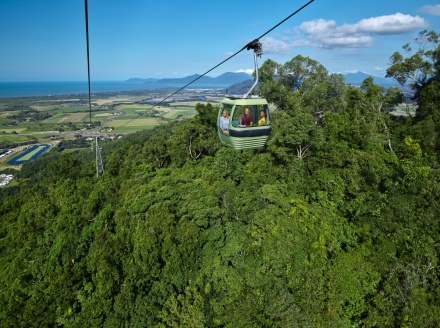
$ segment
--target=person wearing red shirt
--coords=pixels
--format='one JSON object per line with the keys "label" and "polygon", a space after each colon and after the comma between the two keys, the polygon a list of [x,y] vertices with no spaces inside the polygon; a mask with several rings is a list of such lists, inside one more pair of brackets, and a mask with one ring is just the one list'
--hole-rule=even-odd
{"label": "person wearing red shirt", "polygon": [[240,119],[239,126],[244,127],[249,127],[253,126],[253,118],[250,112],[249,108],[245,108],[245,112],[241,115]]}

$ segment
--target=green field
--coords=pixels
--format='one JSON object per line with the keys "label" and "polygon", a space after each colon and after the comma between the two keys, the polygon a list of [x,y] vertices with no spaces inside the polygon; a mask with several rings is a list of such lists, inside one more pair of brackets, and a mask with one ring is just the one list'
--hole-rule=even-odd
{"label": "green field", "polygon": [[81,122],[89,118],[89,113],[87,112],[81,112],[79,113],[71,113],[64,116],[58,123],[67,123],[71,122],[72,123]]}
{"label": "green field", "polygon": [[26,128],[12,128],[8,127],[10,128],[0,128],[0,133],[4,133],[7,134],[11,133],[15,131],[16,133],[20,133],[26,130]]}
{"label": "green field", "polygon": [[120,133],[128,133],[133,132],[140,131],[144,129],[150,129],[156,126],[161,124],[161,120],[157,118],[137,118],[133,119],[116,119],[110,122],[109,125],[115,128],[113,132]]}
{"label": "green field", "polygon": [[0,142],[21,142],[31,140],[29,139],[32,139],[27,136],[16,135],[12,134],[13,135],[0,135]]}
{"label": "green field", "polygon": [[125,126],[118,128],[114,129],[112,132],[116,133],[120,133],[127,134],[133,133],[144,130],[148,130],[153,128],[158,125],[148,125],[146,126]]}
{"label": "green field", "polygon": [[117,109],[115,109],[119,112],[123,112],[127,115],[124,116],[138,116],[139,114],[139,112],[148,112],[151,107],[151,106],[132,105],[128,105],[124,104],[124,105],[117,106]]}
{"label": "green field", "polygon": [[186,116],[194,116],[197,112],[193,109],[171,109],[163,115],[164,118],[173,119],[175,119]]}
{"label": "green field", "polygon": [[135,104],[123,104],[118,106],[118,110],[122,109],[123,110],[127,110],[131,109],[136,110],[147,110],[151,108],[152,107],[151,105]]}
{"label": "green field", "polygon": [[[55,136],[65,138],[73,137],[70,133],[79,132],[86,128],[90,118],[89,106],[87,105],[88,97],[75,95],[73,99],[61,97],[57,99],[37,98],[24,98],[0,100],[0,141],[12,143],[26,141],[32,139],[40,140],[46,138]],[[102,133],[131,133],[145,129],[150,129],[167,121],[191,117],[197,114],[195,108],[197,103],[205,104],[209,102],[216,107],[223,97],[207,96],[208,101],[200,101],[190,98],[201,94],[192,92],[183,92],[178,96],[189,100],[161,104],[157,106],[140,102],[146,99],[163,98],[169,95],[170,90],[155,90],[142,95],[97,94],[92,96],[92,109],[91,118],[92,122],[100,122]],[[45,114],[52,116],[44,119]],[[27,136],[17,136],[23,133]],[[105,129],[111,127],[115,130]]]}
{"label": "green field", "polygon": [[53,124],[57,123],[62,119],[63,115],[63,113],[51,113],[52,115],[52,117],[43,120],[40,122],[44,124],[49,123],[53,123]]}

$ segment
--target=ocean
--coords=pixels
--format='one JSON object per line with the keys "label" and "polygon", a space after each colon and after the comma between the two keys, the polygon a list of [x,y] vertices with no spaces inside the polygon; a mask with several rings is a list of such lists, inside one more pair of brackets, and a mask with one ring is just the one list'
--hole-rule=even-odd
{"label": "ocean", "polygon": [[[70,95],[77,94],[88,94],[88,81],[31,81],[29,82],[0,82],[0,98],[17,97],[40,96]],[[91,81],[91,94],[105,92],[118,92],[127,91],[150,90],[162,88],[181,88],[186,84],[166,84],[148,83],[136,82],[114,81]],[[227,87],[227,85],[221,85],[217,84],[213,85],[195,84],[188,87],[189,88],[220,88]]]}

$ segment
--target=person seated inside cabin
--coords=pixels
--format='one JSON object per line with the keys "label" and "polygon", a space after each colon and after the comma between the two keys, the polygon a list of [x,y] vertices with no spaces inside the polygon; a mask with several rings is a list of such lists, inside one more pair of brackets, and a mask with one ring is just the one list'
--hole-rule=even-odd
{"label": "person seated inside cabin", "polygon": [[241,115],[239,125],[241,127],[249,127],[253,126],[253,118],[248,107],[246,107],[245,110],[245,112]]}
{"label": "person seated inside cabin", "polygon": [[228,128],[229,124],[229,114],[227,110],[223,110],[222,112],[222,116],[220,118],[220,127],[223,133],[225,134],[229,134]]}
{"label": "person seated inside cabin", "polygon": [[258,122],[258,126],[262,126],[266,125],[266,115],[263,109],[262,111],[261,109],[260,114],[260,120]]}

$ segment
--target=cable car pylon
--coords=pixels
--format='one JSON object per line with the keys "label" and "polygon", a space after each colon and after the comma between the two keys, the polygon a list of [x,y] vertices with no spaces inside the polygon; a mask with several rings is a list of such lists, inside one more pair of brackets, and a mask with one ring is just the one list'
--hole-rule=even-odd
{"label": "cable car pylon", "polygon": [[[90,137],[95,139],[94,143],[95,151],[95,155],[96,173],[96,177],[104,173],[104,165],[102,160],[101,149],[99,146],[98,140],[100,137],[100,135],[91,135]],[[92,151],[93,149],[93,143],[92,145]]]}
{"label": "cable car pylon", "polygon": [[96,159],[96,176],[99,177],[99,175],[104,173],[104,167],[101,154],[101,148],[99,147],[98,140],[98,136],[95,136],[95,141],[96,153],[95,151]]}

